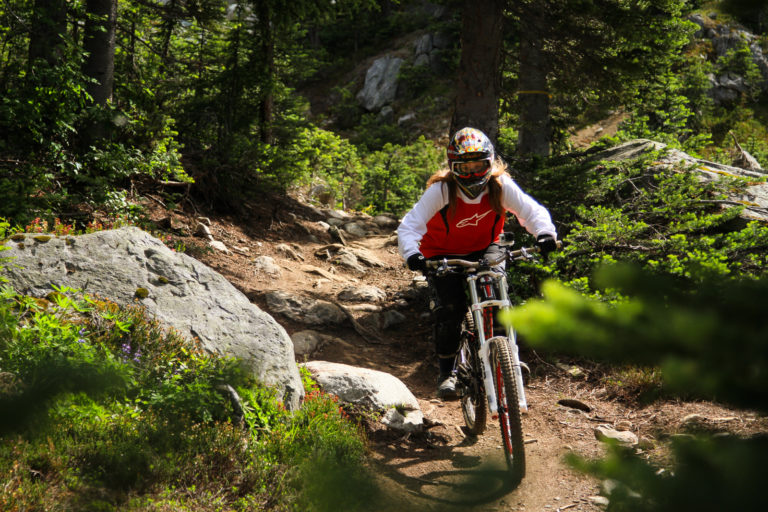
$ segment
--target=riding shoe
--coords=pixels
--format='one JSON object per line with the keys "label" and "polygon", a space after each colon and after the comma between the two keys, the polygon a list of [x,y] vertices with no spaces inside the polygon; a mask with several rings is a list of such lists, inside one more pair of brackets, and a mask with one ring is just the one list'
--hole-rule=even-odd
{"label": "riding shoe", "polygon": [[437,395],[440,399],[447,400],[451,400],[459,398],[456,388],[457,380],[456,376],[453,374],[446,376],[441,376],[438,381]]}

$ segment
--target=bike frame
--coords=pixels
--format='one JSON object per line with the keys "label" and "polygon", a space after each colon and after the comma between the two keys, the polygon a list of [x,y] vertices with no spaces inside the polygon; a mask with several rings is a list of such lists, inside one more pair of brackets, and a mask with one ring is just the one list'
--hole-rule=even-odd
{"label": "bike frame", "polygon": [[[482,361],[484,385],[490,413],[495,420],[498,412],[498,407],[489,356],[490,338],[486,338],[486,324],[484,320],[484,311],[488,308],[498,307],[500,311],[509,310],[512,306],[507,290],[507,281],[505,273],[492,270],[484,270],[468,275],[466,279],[471,301],[470,305],[477,333],[478,354]],[[507,328],[506,340],[510,347],[510,353],[518,390],[519,406],[522,411],[528,410],[523,383],[523,379],[518,347],[514,328],[510,324]],[[495,287],[501,297],[497,299],[481,300],[478,291],[478,279],[488,275],[493,281]]]}
{"label": "bike frame", "polygon": [[[494,419],[498,416],[498,408],[493,381],[493,374],[490,363],[489,344],[490,338],[486,338],[484,315],[486,309],[498,306],[500,311],[507,310],[512,307],[507,290],[507,280],[505,271],[497,271],[492,268],[508,260],[529,259],[539,251],[539,248],[524,248],[514,251],[505,250],[505,254],[496,261],[486,262],[482,265],[478,262],[459,259],[450,259],[434,260],[427,263],[430,267],[435,268],[437,273],[450,271],[452,267],[463,267],[467,273],[466,279],[471,301],[470,307],[478,337],[478,355],[482,361],[484,386],[490,413]],[[514,328],[510,325],[507,329],[507,335],[505,339],[510,347],[513,369],[518,390],[519,406],[522,411],[528,411],[527,401],[525,395],[519,351]],[[478,280],[485,276],[490,277],[499,293],[499,299],[481,300],[478,291]],[[511,242],[502,241],[500,245],[510,246]],[[473,268],[475,272],[469,273]]]}

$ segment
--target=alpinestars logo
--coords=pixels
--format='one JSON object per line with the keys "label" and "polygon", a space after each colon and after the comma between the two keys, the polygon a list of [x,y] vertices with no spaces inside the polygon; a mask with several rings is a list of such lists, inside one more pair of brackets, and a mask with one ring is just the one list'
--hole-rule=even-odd
{"label": "alpinestars logo", "polygon": [[458,222],[456,225],[457,228],[460,228],[472,226],[477,226],[481,220],[491,213],[491,210],[489,210],[482,214],[476,213],[472,217],[466,218]]}

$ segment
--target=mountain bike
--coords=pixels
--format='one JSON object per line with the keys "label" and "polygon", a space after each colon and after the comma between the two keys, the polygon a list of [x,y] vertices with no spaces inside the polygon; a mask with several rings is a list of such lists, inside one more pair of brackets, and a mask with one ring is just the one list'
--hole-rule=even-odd
{"label": "mountain bike", "polygon": [[506,273],[497,267],[503,263],[533,258],[539,251],[538,247],[523,248],[515,251],[510,250],[513,241],[510,235],[504,233],[499,244],[504,247],[504,254],[496,261],[472,261],[457,259],[427,260],[427,271],[436,276],[459,274],[466,276],[465,287],[469,296],[469,307],[462,324],[462,333],[455,365],[458,392],[467,432],[475,437],[485,431],[488,414],[499,421],[506,462],[514,483],[518,483],[525,475],[525,457],[521,413],[528,408],[524,391],[523,369],[528,367],[520,360],[515,331],[511,326],[504,327],[495,322],[495,313],[512,307],[507,290]]}

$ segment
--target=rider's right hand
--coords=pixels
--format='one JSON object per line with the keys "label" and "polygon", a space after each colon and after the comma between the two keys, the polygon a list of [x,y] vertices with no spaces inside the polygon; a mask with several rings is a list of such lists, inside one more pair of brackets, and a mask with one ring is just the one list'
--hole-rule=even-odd
{"label": "rider's right hand", "polygon": [[427,268],[426,264],[426,260],[421,253],[417,253],[408,257],[406,262],[409,269],[413,271],[419,271],[424,272]]}

